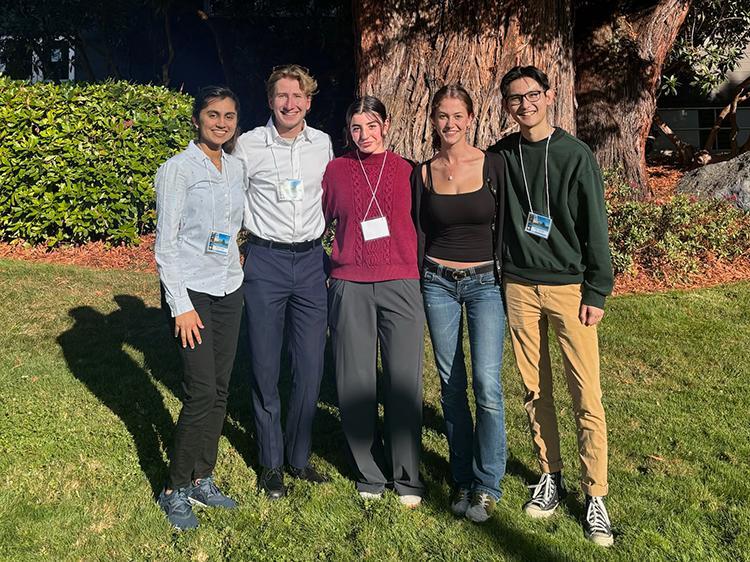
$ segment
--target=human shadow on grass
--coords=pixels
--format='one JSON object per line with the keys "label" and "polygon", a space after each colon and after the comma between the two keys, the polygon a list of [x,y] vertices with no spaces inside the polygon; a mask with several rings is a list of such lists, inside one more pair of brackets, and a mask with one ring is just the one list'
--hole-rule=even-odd
{"label": "human shadow on grass", "polygon": [[[161,383],[176,396],[181,397],[181,364],[174,339],[169,332],[167,316],[161,308],[147,307],[141,298],[129,295],[118,295],[113,298],[120,308],[106,315],[87,305],[69,310],[75,324],[57,338],[70,370],[103,404],[119,417],[132,437],[142,471],[148,480],[155,496],[161,491],[168,469],[163,453],[172,445],[174,423],[156,383]],[[249,467],[259,472],[250,399],[249,362],[245,321],[243,317],[237,355],[231,381],[223,434]],[[326,409],[318,407],[314,436],[314,451],[342,471],[346,471],[346,460],[342,455],[339,420]],[[289,362],[285,360],[281,375],[282,411],[286,410],[289,382]],[[331,391],[328,373],[323,382],[322,395],[335,397],[335,388]],[[143,367],[125,351],[128,347],[143,354]]]}

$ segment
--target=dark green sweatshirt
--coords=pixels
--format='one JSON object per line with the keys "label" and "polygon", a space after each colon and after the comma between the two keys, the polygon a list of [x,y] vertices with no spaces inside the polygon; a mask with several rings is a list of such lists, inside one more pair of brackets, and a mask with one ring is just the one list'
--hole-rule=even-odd
{"label": "dark green sweatshirt", "polygon": [[[530,209],[521,169],[518,142],[520,133],[509,135],[487,150],[504,155],[507,165],[506,215],[504,231],[503,274],[509,278],[536,284],[557,285],[583,283],[582,303],[602,308],[613,287],[613,273],[608,241],[607,220],[601,172],[588,146],[560,128],[556,128],[549,143],[548,162],[549,191],[552,226],[549,238],[545,239],[526,233],[524,229]],[[547,215],[547,204],[545,192],[545,146],[547,141],[529,142],[524,139],[522,143],[524,165],[529,192],[535,213]]]}

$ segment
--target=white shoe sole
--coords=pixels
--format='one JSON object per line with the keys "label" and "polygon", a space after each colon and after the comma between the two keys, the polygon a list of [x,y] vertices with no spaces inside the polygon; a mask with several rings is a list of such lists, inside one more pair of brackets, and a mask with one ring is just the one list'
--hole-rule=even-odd
{"label": "white shoe sole", "polygon": [[596,533],[594,534],[589,534],[585,533],[586,539],[595,544],[604,547],[609,547],[613,545],[614,541],[612,535],[604,535]]}
{"label": "white shoe sole", "polygon": [[399,502],[404,506],[410,509],[415,509],[421,505],[422,499],[420,496],[410,495],[406,495],[402,496],[399,496]]}
{"label": "white shoe sole", "polygon": [[534,506],[525,506],[523,509],[524,513],[529,517],[533,519],[546,519],[551,517],[556,513],[557,506],[550,510],[542,510]]}
{"label": "white shoe sole", "polygon": [[375,500],[382,499],[382,493],[373,493],[361,491],[358,493],[361,498],[365,500]]}

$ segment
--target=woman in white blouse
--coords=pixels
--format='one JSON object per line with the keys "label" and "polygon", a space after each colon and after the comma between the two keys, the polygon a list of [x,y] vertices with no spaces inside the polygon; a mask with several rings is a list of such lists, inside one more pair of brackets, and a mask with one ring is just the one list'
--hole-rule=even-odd
{"label": "woman in white blouse", "polygon": [[191,505],[233,508],[237,504],[218,489],[213,479],[219,440],[225,416],[229,383],[237,345],[243,302],[241,287],[243,279],[236,237],[242,225],[247,174],[241,160],[230,154],[237,138],[238,99],[231,90],[221,87],[210,87],[202,89],[195,101],[192,120],[198,136],[186,149],[163,164],[156,175],[157,217],[155,253],[162,289],[162,305],[168,312],[183,364],[183,405],[176,427],[167,483],[158,500],[170,523],[178,529],[196,528],[198,524]]}

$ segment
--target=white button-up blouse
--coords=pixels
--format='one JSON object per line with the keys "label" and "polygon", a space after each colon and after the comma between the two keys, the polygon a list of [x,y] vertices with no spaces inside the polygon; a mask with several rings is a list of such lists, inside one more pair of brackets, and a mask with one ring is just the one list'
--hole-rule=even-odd
{"label": "white button-up blouse", "polygon": [[[160,167],[155,178],[157,216],[155,257],[161,282],[165,290],[166,299],[173,317],[194,309],[186,289],[222,297],[238,289],[243,281],[243,272],[240,264],[237,236],[243,224],[247,178],[244,163],[238,158],[222,151],[222,172],[218,170],[203,151],[192,140],[186,150],[171,158]],[[227,256],[206,251],[212,231],[222,232],[231,235]]]}

